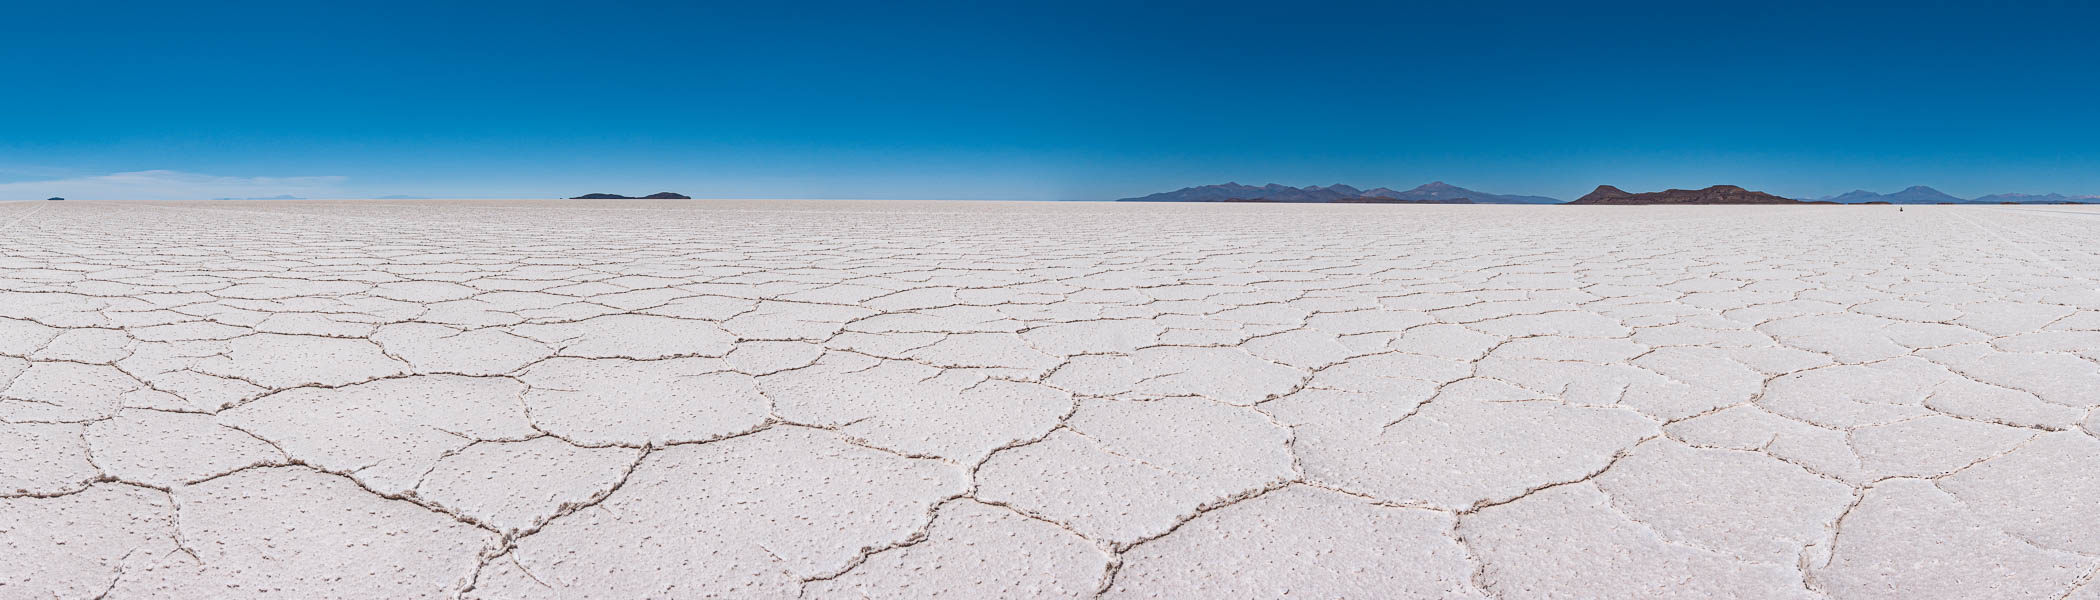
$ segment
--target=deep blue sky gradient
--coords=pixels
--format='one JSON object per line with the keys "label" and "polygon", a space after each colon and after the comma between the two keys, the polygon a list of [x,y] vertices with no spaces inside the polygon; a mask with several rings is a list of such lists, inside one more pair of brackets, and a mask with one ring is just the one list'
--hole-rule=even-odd
{"label": "deep blue sky gradient", "polygon": [[1437,179],[1480,190],[1574,198],[1605,182],[1631,191],[1728,183],[1799,197],[1926,184],[1963,197],[2000,192],[2100,193],[2100,7],[2080,2],[1710,3],[1328,3],[1280,2],[829,3],[547,2],[462,3],[143,2],[14,2],[0,21],[0,184],[159,169],[231,177],[342,176],[342,191],[353,195],[539,196],[672,190],[708,197],[1103,199],[1216,182],[1411,186]]}

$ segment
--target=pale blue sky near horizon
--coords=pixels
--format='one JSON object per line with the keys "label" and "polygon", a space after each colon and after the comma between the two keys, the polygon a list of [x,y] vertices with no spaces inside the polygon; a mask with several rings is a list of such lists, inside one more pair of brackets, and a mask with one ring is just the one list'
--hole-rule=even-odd
{"label": "pale blue sky near horizon", "polygon": [[2004,192],[2100,194],[2100,6],[2074,2],[1660,3],[1045,3],[1041,5],[801,2],[766,6],[691,2],[301,3],[235,1],[202,5],[119,1],[12,5],[0,40],[0,199],[75,197],[534,197],[675,191],[699,197],[1103,200],[1221,182],[1413,187],[1436,179],[1487,192],[1574,198],[1603,183],[1634,191],[1728,183],[1800,198],[1925,184],[1964,198]]}

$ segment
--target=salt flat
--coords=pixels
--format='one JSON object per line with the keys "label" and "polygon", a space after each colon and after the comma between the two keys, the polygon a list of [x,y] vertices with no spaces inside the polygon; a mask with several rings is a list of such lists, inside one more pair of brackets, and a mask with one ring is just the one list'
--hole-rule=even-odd
{"label": "salt flat", "polygon": [[0,203],[0,598],[224,598],[1129,597],[2100,598],[2100,209],[2059,207],[1563,207],[736,201],[407,201],[119,203]]}

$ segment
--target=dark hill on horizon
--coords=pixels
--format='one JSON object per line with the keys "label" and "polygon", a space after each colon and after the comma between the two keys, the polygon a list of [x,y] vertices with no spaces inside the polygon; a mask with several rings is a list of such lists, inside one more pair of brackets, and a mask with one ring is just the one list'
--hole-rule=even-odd
{"label": "dark hill on horizon", "polygon": [[638,198],[615,194],[599,193],[592,193],[568,199],[691,199],[691,197],[671,192],[661,192]]}
{"label": "dark hill on horizon", "polygon": [[1734,185],[1717,185],[1698,190],[1671,189],[1659,192],[1631,193],[1609,185],[1600,185],[1595,191],[1567,204],[1573,205],[1755,205],[1778,204],[1787,205],[1830,204],[1834,202],[1816,202],[1797,200],[1749,190]]}
{"label": "dark hill on horizon", "polygon": [[1382,203],[1473,204],[1558,204],[1558,199],[1536,196],[1506,195],[1481,192],[1450,185],[1439,181],[1402,191],[1382,187],[1365,190],[1343,184],[1299,188],[1277,184],[1250,186],[1234,182],[1183,188],[1179,190],[1117,200],[1121,202],[1203,202],[1256,201],[1287,203],[1372,203],[1379,199],[1394,201]]}

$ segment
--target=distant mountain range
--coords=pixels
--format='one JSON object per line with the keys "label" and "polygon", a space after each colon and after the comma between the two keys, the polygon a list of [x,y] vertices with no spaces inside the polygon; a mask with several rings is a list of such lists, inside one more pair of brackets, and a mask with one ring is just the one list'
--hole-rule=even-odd
{"label": "distant mountain range", "polygon": [[1139,197],[1119,199],[1125,202],[1226,202],[1333,203],[1373,203],[1383,201],[1404,203],[1472,204],[1558,204],[1560,200],[1548,197],[1495,194],[1466,189],[1441,182],[1435,182],[1404,191],[1382,187],[1365,190],[1343,184],[1299,188],[1277,184],[1254,186],[1232,183],[1191,187]]}
{"label": "distant mountain range", "polygon": [[1944,193],[1927,186],[1914,186],[1892,194],[1881,194],[1864,190],[1857,190],[1843,194],[1821,198],[1818,200],[1846,204],[1883,203],[1894,204],[1994,204],[2008,203],[2031,204],[2079,203],[2100,202],[2100,196],[2069,196],[2054,193],[2042,195],[2013,193],[1988,195],[1972,199],[1964,199]]}
{"label": "distant mountain range", "polygon": [[1896,193],[1888,194],[1881,194],[1864,190],[1857,190],[1843,194],[1821,198],[1819,200],[1844,204],[1885,203],[1894,204],[1920,204],[1965,203],[1963,199],[1947,194],[1926,186],[1912,186]]}
{"label": "distant mountain range", "polygon": [[2002,203],[2009,202],[2025,204],[2031,203],[2040,204],[2073,203],[2100,203],[2100,196],[2093,195],[2075,196],[2070,196],[2054,193],[2038,195],[2034,194],[2009,193],[1988,195],[1976,198],[1969,201],[1976,203]]}
{"label": "distant mountain range", "polygon": [[1630,193],[1609,185],[1602,185],[1592,192],[1567,204],[1578,205],[1660,205],[1765,204],[1830,204],[1830,202],[1807,202],[1749,190],[1734,185],[1718,185],[1698,190],[1671,189],[1660,192]]}
{"label": "distant mountain range", "polygon": [[[1263,202],[1286,203],[1425,203],[1448,204],[1563,204],[1551,197],[1495,194],[1462,188],[1439,181],[1402,191],[1383,187],[1366,190],[1343,184],[1297,187],[1275,184],[1254,186],[1232,183],[1199,186],[1119,200],[1123,202]],[[1966,200],[1926,186],[1914,186],[1888,195],[1864,190],[1813,199],[1794,199],[1723,185],[1697,190],[1667,190],[1662,192],[1630,193],[1611,186],[1601,186],[1583,198],[1565,204],[2008,204],[2100,203],[2100,196],[2069,196],[2061,194],[1994,194]]]}
{"label": "distant mountain range", "polygon": [[1369,204],[1474,204],[1470,199],[1462,198],[1420,200],[1375,196],[1354,196],[1344,195],[1327,197],[1323,194],[1308,200],[1309,195],[1301,194],[1289,194],[1291,195],[1257,197],[1253,198],[1229,198],[1221,202],[1234,203],[1346,203]]}

